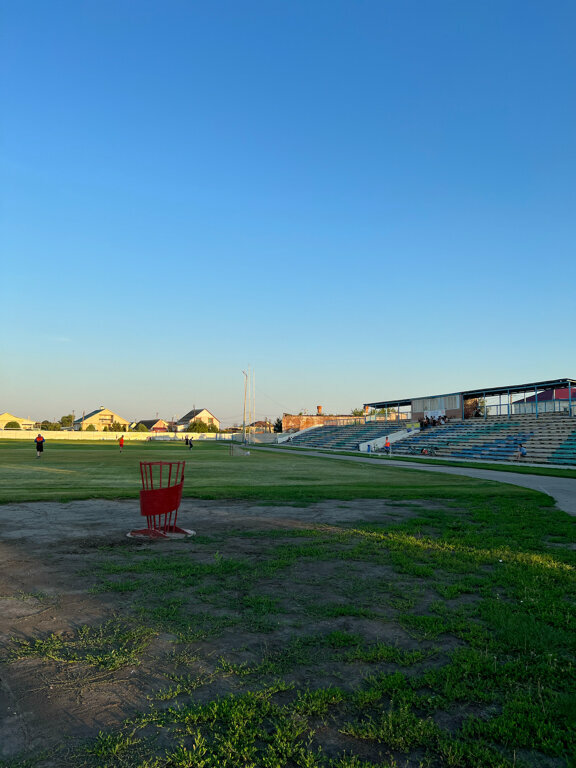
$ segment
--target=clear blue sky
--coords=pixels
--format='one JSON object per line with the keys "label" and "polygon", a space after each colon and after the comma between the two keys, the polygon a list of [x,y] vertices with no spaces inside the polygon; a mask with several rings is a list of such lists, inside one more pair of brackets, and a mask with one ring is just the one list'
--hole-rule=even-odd
{"label": "clear blue sky", "polygon": [[1,103],[1,247],[2,251],[0,412],[46,419],[105,405],[128,418],[182,415],[194,405],[208,408],[227,424],[242,420],[244,368],[255,370],[257,418],[324,406],[325,411],[345,413],[367,401],[576,375],[574,328],[575,287],[576,5],[572,0],[437,0],[49,0],[3,0],[0,35]]}

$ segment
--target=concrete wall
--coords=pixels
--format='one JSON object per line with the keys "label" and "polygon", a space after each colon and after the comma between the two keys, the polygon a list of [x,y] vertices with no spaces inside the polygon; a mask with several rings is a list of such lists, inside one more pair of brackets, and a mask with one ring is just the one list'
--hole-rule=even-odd
{"label": "concrete wall", "polygon": [[356,423],[365,423],[365,416],[316,414],[310,415],[297,415],[284,413],[282,420],[283,431],[295,430],[300,432],[313,427],[318,427],[328,425],[344,426]]}
{"label": "concrete wall", "polygon": [[[461,419],[462,415],[461,409],[444,409],[444,413],[447,418],[452,420],[456,420]],[[412,419],[418,421],[425,418],[425,411],[412,411]]]}
{"label": "concrete wall", "polygon": [[283,432],[287,432],[289,430],[295,430],[300,431],[317,426],[323,426],[328,417],[324,415],[305,415],[283,414],[282,423]]}
{"label": "concrete wall", "polygon": [[[379,449],[384,448],[386,440],[386,436],[380,437],[373,440],[364,442],[359,444],[358,450],[362,452],[370,452]],[[408,428],[397,432],[390,433],[388,436],[391,447],[391,451],[394,443],[407,437],[415,428],[418,432],[420,427],[412,425]]]}
{"label": "concrete wall", "polygon": [[[47,443],[61,441],[106,441],[110,442],[117,441],[122,435],[126,442],[144,442],[155,437],[153,433],[137,432],[109,432],[87,431],[80,432],[29,430],[0,430],[0,439],[29,440],[31,443],[39,432],[43,435]],[[187,435],[195,440],[231,440],[234,436],[229,434],[209,433],[179,433],[176,440],[182,442]],[[163,433],[163,435],[170,436],[174,433]],[[163,440],[155,440],[156,443]]]}
{"label": "concrete wall", "polygon": [[[383,417],[377,417],[373,414],[358,416],[354,416],[350,414],[338,415],[323,414],[297,415],[284,413],[282,419],[283,433],[292,430],[300,432],[313,427],[328,426],[345,426],[356,424],[372,423],[383,419]],[[398,421],[396,414],[390,414],[388,418],[387,422]],[[400,420],[403,424],[408,418],[408,414],[400,414]]]}
{"label": "concrete wall", "polygon": [[[252,433],[247,435],[247,442],[250,444],[275,444],[279,442],[278,438],[282,435],[281,434],[273,433]],[[241,433],[234,436],[237,439],[242,437]]]}
{"label": "concrete wall", "polygon": [[419,421],[424,418],[427,412],[434,412],[438,411],[443,412],[449,419],[461,418],[462,412],[462,395],[459,393],[426,398],[418,398],[412,400],[412,419]]}

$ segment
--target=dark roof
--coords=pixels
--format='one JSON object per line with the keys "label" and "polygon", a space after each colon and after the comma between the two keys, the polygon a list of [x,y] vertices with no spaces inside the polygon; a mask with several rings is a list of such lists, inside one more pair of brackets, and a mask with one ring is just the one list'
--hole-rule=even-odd
{"label": "dark roof", "polygon": [[104,408],[99,408],[95,410],[76,419],[75,419],[74,423],[81,423],[82,421],[87,419],[99,413],[103,410],[107,410]]}
{"label": "dark roof", "polygon": [[488,395],[513,394],[530,391],[541,390],[545,390],[568,387],[570,385],[573,390],[576,390],[576,380],[567,378],[561,379],[532,382],[521,385],[513,385],[484,389],[479,389],[462,392],[465,397],[471,397],[483,395]]}
{"label": "dark roof", "polygon": [[572,389],[572,393],[570,393],[567,387],[560,388],[560,387],[539,392],[537,398],[535,394],[513,401],[515,403],[524,403],[522,402],[531,403],[536,402],[536,398],[540,402],[554,400],[568,400],[571,394],[576,403],[576,389]]}
{"label": "dark roof", "polygon": [[103,406],[90,412],[74,420],[74,424],[79,424],[83,421],[92,417],[104,411],[109,411],[113,416],[118,417],[124,421],[130,421],[123,417],[107,408]]}
{"label": "dark roof", "polygon": [[165,420],[158,418],[154,419],[146,420],[140,420],[135,423],[139,424],[143,424],[145,426],[149,429],[151,428],[160,421],[167,423]]}
{"label": "dark roof", "polygon": [[187,425],[191,421],[199,414],[203,411],[205,411],[215,418],[213,414],[207,409],[203,408],[199,408],[197,409],[193,409],[183,416],[177,421],[177,424],[182,425],[182,424]]}
{"label": "dark roof", "polygon": [[200,413],[204,409],[193,409],[183,416],[176,422],[179,424],[187,424]]}
{"label": "dark roof", "polygon": [[459,392],[452,392],[433,395],[422,395],[414,398],[396,399],[378,402],[366,403],[364,405],[375,408],[403,406],[411,405],[413,400],[425,398],[433,398],[459,394],[466,398],[507,394],[514,394],[536,390],[544,390],[571,386],[576,395],[576,380],[566,378],[564,379],[550,380],[530,383],[521,385],[512,385],[488,388],[483,388]]}

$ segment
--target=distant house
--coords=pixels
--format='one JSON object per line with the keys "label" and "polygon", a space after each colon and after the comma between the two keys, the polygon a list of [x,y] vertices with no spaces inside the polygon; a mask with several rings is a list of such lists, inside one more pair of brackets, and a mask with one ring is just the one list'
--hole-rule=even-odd
{"label": "distant house", "polygon": [[130,422],[112,411],[103,407],[101,407],[75,420],[74,425],[74,430],[85,430],[92,424],[97,431],[102,431],[111,427],[113,423],[119,424],[127,430],[130,426]]}
{"label": "distant house", "polygon": [[26,419],[19,417],[13,415],[8,412],[3,412],[5,413],[0,414],[0,429],[5,429],[5,425],[10,422],[17,422],[22,430],[30,430],[34,429],[35,422],[29,419]]}
{"label": "distant house", "polygon": [[273,430],[273,423],[267,420],[262,420],[253,422],[249,426],[250,428],[257,432],[271,433]]}
{"label": "distant house", "polygon": [[209,410],[203,408],[199,409],[194,409],[190,411],[178,420],[177,425],[177,431],[185,431],[191,422],[196,421],[200,421],[208,425],[214,425],[219,431],[220,427],[220,422]]}
{"label": "distant house", "polygon": [[135,423],[135,427],[141,424],[145,426],[149,431],[157,433],[163,433],[168,431],[169,423],[161,419],[152,419],[150,420],[141,420]]}

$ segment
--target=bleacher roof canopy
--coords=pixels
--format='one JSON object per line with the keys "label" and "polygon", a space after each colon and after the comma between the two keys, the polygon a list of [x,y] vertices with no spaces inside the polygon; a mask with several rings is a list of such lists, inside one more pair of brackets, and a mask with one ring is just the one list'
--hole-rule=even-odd
{"label": "bleacher roof canopy", "polygon": [[413,400],[424,398],[446,397],[452,395],[461,395],[464,400],[479,397],[486,397],[502,395],[509,395],[521,393],[554,389],[561,388],[570,388],[575,401],[576,399],[576,380],[567,378],[561,379],[533,382],[521,385],[510,385],[497,387],[481,388],[459,392],[453,392],[434,395],[423,395],[411,398],[404,398],[375,402],[365,403],[364,405],[375,409],[400,407],[411,405]]}

